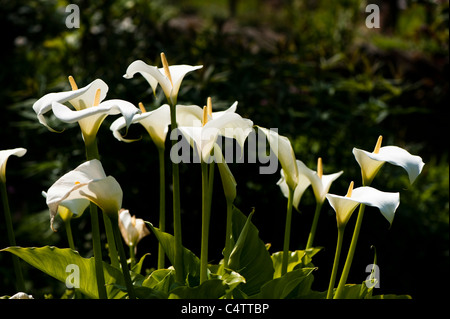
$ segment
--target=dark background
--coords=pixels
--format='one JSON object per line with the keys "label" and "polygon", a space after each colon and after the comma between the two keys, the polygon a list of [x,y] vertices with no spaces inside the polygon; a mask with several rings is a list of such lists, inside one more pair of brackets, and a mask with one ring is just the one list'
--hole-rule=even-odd
{"label": "dark background", "polygon": [[[71,1],[80,7],[80,29],[68,29],[65,25],[67,1],[22,0],[12,1],[0,0],[0,28],[2,36],[0,83],[0,150],[24,146],[29,152],[22,158],[10,157],[7,169],[7,182],[17,241],[20,246],[67,245],[63,224],[57,224],[58,233],[50,231],[48,211],[41,193],[62,175],[84,161],[83,141],[77,125],[54,124],[65,131],[59,134],[50,132],[38,122],[32,108],[34,102],[47,93],[69,90],[67,75],[73,75],[81,88],[99,77],[109,85],[108,99],[119,98],[154,109],[165,102],[161,89],[154,98],[148,83],[140,75],[128,81],[122,77],[128,65],[138,59],[160,67],[159,53],[164,51],[170,64],[204,65],[202,69],[186,76],[179,95],[179,103],[204,105],[208,96],[212,97],[214,110],[222,110],[238,100],[238,113],[260,126],[278,128],[279,133],[290,138],[297,157],[314,170],[318,156],[323,158],[325,175],[344,169],[344,174],[333,184],[330,192],[344,195],[351,179],[361,186],[359,167],[352,154],[353,146],[371,151],[379,135],[384,135],[383,145],[397,145],[423,158],[426,166],[414,184],[410,186],[405,170],[385,164],[372,186],[385,191],[401,191],[401,202],[392,226],[375,209],[367,208],[349,282],[360,283],[366,279],[365,267],[373,262],[372,244],[376,247],[382,285],[375,293],[409,294],[416,299],[448,297],[449,250],[448,246],[449,200],[448,175],[448,1],[370,1],[380,6],[381,28],[372,30],[365,26],[365,1],[354,0],[338,1],[263,0],[243,1],[155,1],[133,0]],[[108,129],[115,117],[105,119],[98,135],[99,150],[105,171],[117,179],[124,190],[124,206],[137,216],[157,225],[159,202],[157,149],[140,125],[131,126],[130,136],[144,136],[141,141],[130,144],[118,142]],[[234,164],[229,165],[238,183],[238,196],[235,203],[246,215],[255,207],[253,220],[263,241],[272,244],[270,252],[282,250],[286,206],[287,202],[276,184],[280,175],[259,175],[259,164]],[[199,164],[182,164],[181,168],[183,244],[200,256],[201,181]],[[334,212],[326,202],[323,207],[315,243],[325,248],[313,259],[316,266],[314,289],[322,291],[327,289],[334,254],[337,232]],[[225,206],[220,181],[215,180],[209,255],[212,262],[219,263],[224,242]],[[315,204],[312,190],[308,189],[300,205],[301,213],[293,212],[291,249],[304,249],[311,223]],[[27,288],[36,298],[59,297],[64,291],[64,285],[23,263]],[[75,243],[83,256],[92,256],[89,218],[85,215],[72,221]],[[13,273],[9,254],[0,254],[0,295],[14,294]],[[150,251],[144,266],[149,269],[156,265],[157,247],[155,236],[148,236],[138,245],[138,257]],[[170,163],[167,161],[167,205],[169,233],[171,220]],[[356,216],[347,225],[342,264],[349,245]],[[0,223],[0,247],[8,246],[4,224]]]}

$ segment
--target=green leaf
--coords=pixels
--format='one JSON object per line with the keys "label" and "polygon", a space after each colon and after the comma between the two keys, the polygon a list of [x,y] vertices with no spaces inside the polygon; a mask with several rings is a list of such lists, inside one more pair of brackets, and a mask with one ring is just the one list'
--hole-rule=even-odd
{"label": "green leaf", "polygon": [[196,287],[180,286],[171,291],[168,299],[217,299],[225,295],[226,291],[226,286],[221,279],[209,279],[204,282],[200,285]]}
{"label": "green leaf", "polygon": [[133,266],[131,270],[133,272],[136,274],[140,274],[141,272],[143,263],[145,259],[145,257],[151,254],[147,253],[143,255],[138,263]]}
{"label": "green leaf", "polygon": [[268,282],[261,287],[260,293],[255,296],[252,296],[252,298],[263,299],[276,299],[297,298],[308,295],[311,291],[311,287],[313,279],[313,277],[311,274],[315,268],[301,268],[289,272],[282,276],[274,279]]}
{"label": "green leaf", "polygon": [[[311,260],[314,255],[322,249],[320,248],[311,248],[307,250],[298,250],[291,252],[289,252],[287,273],[295,269],[295,268],[312,267]],[[281,277],[281,271],[282,265],[283,253],[281,250],[280,252],[276,252],[271,255],[272,260],[274,269],[274,274],[273,279]]]}
{"label": "green leaf", "polygon": [[[82,293],[91,298],[98,298],[97,281],[95,270],[95,265],[94,258],[84,258],[80,256],[78,252],[68,248],[62,249],[51,246],[46,246],[39,248],[34,248],[10,247],[0,250],[9,252],[17,256],[34,267],[40,270],[58,280],[64,283],[79,274],[78,279],[79,289]],[[104,262],[103,267],[108,298],[122,298],[127,295],[115,286],[115,284],[120,285],[125,285],[122,272]],[[68,282],[75,284],[77,279]]]}
{"label": "green leaf", "polygon": [[258,293],[262,285],[268,281],[272,280],[274,271],[273,264],[265,245],[259,237],[259,231],[251,222],[252,212],[248,218],[238,209],[234,207],[232,214],[232,242],[234,246],[229,258],[229,268],[242,275],[245,279],[246,283],[241,285],[239,289],[246,295],[253,295]]}
{"label": "green leaf", "polygon": [[372,296],[372,292],[373,288],[368,288],[364,281],[362,284],[347,284],[344,286],[342,294],[341,299],[370,299]]}
{"label": "green leaf", "polygon": [[175,271],[171,269],[160,269],[152,272],[148,278],[143,281],[142,286],[155,289],[168,295],[170,291],[175,283]]}
{"label": "green leaf", "polygon": [[[183,259],[184,271],[191,286],[195,285],[199,283],[200,271],[200,262],[198,257],[187,248],[183,247]],[[175,253],[175,243],[174,236],[165,232],[160,231],[159,229],[155,227],[149,222],[145,222],[151,229],[151,230],[161,244],[172,265],[174,265]]]}

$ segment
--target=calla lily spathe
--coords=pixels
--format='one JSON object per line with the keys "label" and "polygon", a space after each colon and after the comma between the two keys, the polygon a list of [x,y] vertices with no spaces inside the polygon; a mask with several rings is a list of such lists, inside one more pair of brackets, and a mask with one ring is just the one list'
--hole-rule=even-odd
{"label": "calla lily spathe", "polygon": [[6,182],[6,166],[8,158],[12,155],[16,156],[21,157],[25,155],[27,151],[25,148],[16,148],[14,149],[1,150],[0,153],[0,182]]}
{"label": "calla lily spathe", "polygon": [[362,204],[378,208],[383,216],[387,219],[390,224],[392,224],[396,210],[400,203],[400,193],[383,192],[371,187],[364,186],[352,190],[351,196],[342,196],[331,194],[327,194],[326,197],[332,207],[335,211],[338,225],[338,227],[345,226],[350,218],[353,212],[359,204]]}
{"label": "calla lily spathe", "polygon": [[140,112],[132,103],[122,100],[114,99],[103,102],[96,106],[80,110],[74,111],[62,104],[57,102],[53,102],[52,105],[53,112],[58,119],[64,122],[69,123],[78,122],[83,133],[83,138],[95,137],[102,122],[109,115],[113,115],[122,114],[125,122],[125,125],[128,129],[134,115]]}
{"label": "calla lily spathe", "polygon": [[[52,131],[56,131],[48,125],[43,114],[47,112],[51,109],[56,117],[63,122],[68,123],[78,122],[82,132],[83,138],[88,139],[95,138],[99,128],[106,116],[111,115],[122,114],[125,120],[126,126],[128,128],[134,115],[141,111],[129,102],[118,99],[103,101],[106,97],[108,87],[104,81],[97,79],[85,87],[78,89],[71,78],[72,91],[53,93],[49,93],[34,103],[33,108],[37,115],[40,122]],[[72,110],[63,103],[68,102],[76,109]]]}
{"label": "calla lily spathe", "polygon": [[239,145],[243,148],[246,139],[253,129],[253,123],[251,120],[243,118],[238,114],[234,112],[237,103],[234,103],[227,111],[212,113],[212,116],[209,116],[207,121],[202,127],[201,122],[197,123],[197,126],[179,126],[178,128],[187,139],[193,148],[196,147],[198,153],[204,162],[207,162],[213,149],[219,135],[236,139]]}
{"label": "calla lily spathe", "polygon": [[265,134],[269,142],[270,147],[277,157],[281,165],[283,171],[284,179],[287,185],[291,190],[295,190],[299,182],[299,172],[297,162],[293,148],[290,141],[287,137],[280,135],[274,130],[261,127],[257,126],[259,130]]}
{"label": "calla lily spathe", "polygon": [[[168,127],[171,122],[170,113],[170,107],[167,103],[156,109],[156,110],[139,114],[134,114],[130,124],[139,123],[146,129],[156,146],[161,149],[164,149],[166,137],[168,132]],[[176,109],[177,115],[177,124],[180,126],[193,126],[201,123],[202,113],[202,109],[196,105],[177,105]],[[120,130],[126,127],[126,123],[125,118],[121,117],[113,122],[110,128],[116,138],[120,141],[127,142],[132,142],[136,140],[125,139]]]}
{"label": "calla lily spathe", "polygon": [[141,239],[150,234],[150,233],[145,224],[144,220],[131,215],[129,211],[125,209],[121,209],[119,216],[119,228],[124,239],[127,245],[135,248]]}
{"label": "calla lily spathe", "polygon": [[[374,152],[368,152],[357,148],[353,148],[353,153],[357,161],[360,166],[364,185],[369,185],[385,162],[401,167],[407,171],[410,182],[412,184],[420,173],[425,165],[421,157],[413,155],[404,149],[396,146],[389,146],[381,147],[377,146]],[[381,144],[381,135],[377,144]]]}
{"label": "calla lily spathe", "polygon": [[56,132],[54,129],[49,126],[45,117],[44,114],[52,110],[52,106],[53,102],[63,103],[68,102],[77,110],[85,109],[93,105],[96,97],[97,91],[100,90],[99,102],[104,100],[108,91],[108,86],[102,79],[97,79],[84,87],[79,89],[73,86],[74,90],[47,94],[42,97],[33,104],[33,109],[37,115],[39,122],[45,126],[51,131]]}
{"label": "calla lily spathe", "polygon": [[[140,123],[147,131],[158,148],[164,149],[164,146],[168,131],[168,127],[171,122],[170,115],[170,106],[165,104],[155,110],[134,115],[131,124]],[[198,127],[202,126],[202,117],[203,113],[202,108],[196,105],[176,105],[177,119],[177,126]],[[120,117],[113,122],[110,128],[114,135],[119,141],[128,142],[137,141],[134,139],[127,139],[122,135],[120,131],[127,126],[124,118]],[[235,113],[237,106],[237,101],[225,111],[212,112],[212,118],[215,119],[226,113]]]}
{"label": "calla lily spathe", "polygon": [[[124,78],[129,79],[133,77],[136,73],[140,73],[145,78],[152,88],[154,95],[158,84],[159,84],[163,90],[167,99],[171,104],[176,105],[178,94],[182,81],[187,73],[202,68],[203,66],[178,65],[168,66],[169,75],[166,68],[159,68],[155,66],[151,66],[140,60],[138,60],[131,63],[128,67],[124,76]],[[165,63],[163,59],[163,66]]]}
{"label": "calla lily spathe", "polygon": [[86,162],[64,175],[51,186],[46,193],[46,202],[50,211],[51,226],[53,230],[53,222],[58,210],[58,206],[63,206],[70,210],[73,214],[78,215],[82,214],[89,204],[89,202],[92,202],[101,208],[106,213],[115,219],[117,219],[119,209],[121,208],[123,193],[121,188],[117,181],[111,176],[106,176],[100,161],[95,159]]}
{"label": "calla lily spathe", "polygon": [[[295,189],[294,194],[293,205],[298,211],[298,206],[301,198],[305,190],[311,185],[317,202],[322,203],[325,201],[325,197],[328,192],[330,188],[332,183],[343,174],[343,171],[331,174],[319,176],[317,172],[308,168],[302,161],[296,160],[297,165],[299,174],[297,187]],[[281,178],[277,183],[280,187],[283,194],[287,199],[288,195],[288,190],[284,170],[281,170]]]}

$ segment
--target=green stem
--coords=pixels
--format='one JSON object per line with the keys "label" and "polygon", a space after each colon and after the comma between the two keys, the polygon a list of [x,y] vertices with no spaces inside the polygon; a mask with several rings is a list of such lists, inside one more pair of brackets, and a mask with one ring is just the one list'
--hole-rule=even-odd
{"label": "green stem", "polygon": [[70,218],[64,222],[66,233],[67,238],[69,245],[69,247],[73,250],[75,250],[75,247],[72,232],[70,220]]}
{"label": "green stem", "polygon": [[338,287],[334,296],[334,299],[338,299],[342,297],[342,293],[348,277],[353,259],[358,239],[361,227],[364,214],[365,206],[364,204],[360,204],[359,212],[355,226],[353,235],[349,250],[341,277],[339,282]]}
{"label": "green stem", "polygon": [[200,270],[200,284],[207,280],[208,251],[209,232],[210,216],[210,201],[208,171],[208,164],[202,161],[201,165],[202,173],[202,230],[201,247]]}
{"label": "green stem", "polygon": [[135,247],[137,246],[127,246],[129,247],[130,261],[131,261],[130,264],[131,269],[136,264],[135,253]]}
{"label": "green stem", "polygon": [[[173,159],[172,162],[173,191],[173,216],[174,230],[175,252],[174,260],[175,276],[176,281],[180,283],[184,283],[184,273],[183,260],[182,239],[181,215],[180,206],[180,195],[179,172],[178,159]],[[170,103],[171,119],[171,127],[172,131],[177,130],[176,114],[176,110],[175,103]],[[176,145],[177,141],[176,139],[172,139],[172,148]],[[178,156],[176,153],[174,156]]]}
{"label": "green stem", "polygon": [[312,248],[317,227],[321,209],[323,202],[322,203],[317,201],[316,203],[316,207],[313,221],[311,229],[309,235],[306,247],[306,249],[308,249]]}
{"label": "green stem", "polygon": [[90,207],[92,230],[92,235],[94,255],[95,267],[96,276],[97,280],[97,284],[98,294],[100,299],[107,299],[107,295],[105,285],[105,281],[104,277],[102,256],[100,235],[99,226],[98,210],[96,205],[90,202]]}
{"label": "green stem", "polygon": [[293,200],[294,190],[290,189],[289,190],[288,203],[287,207],[287,211],[285,227],[284,243],[283,248],[283,255],[281,272],[281,276],[282,276],[287,273],[288,263],[289,252],[290,234],[291,228],[292,212]]}
{"label": "green stem", "polygon": [[[165,170],[164,153],[164,149],[158,147],[159,158],[160,180],[160,207],[159,216],[159,228],[163,233],[165,230]],[[158,257],[157,268],[162,270],[165,266],[165,253],[163,247],[161,243],[159,243],[158,250]]]}
{"label": "green stem", "polygon": [[96,137],[83,137],[83,138],[85,142],[86,156],[87,161],[95,159],[99,160],[100,158],[98,150],[97,142]]}
{"label": "green stem", "polygon": [[112,224],[110,218],[105,214],[103,214],[103,218],[104,222],[106,235],[107,239],[109,255],[111,263],[112,266],[118,269],[120,269],[119,263],[119,259],[118,255],[117,250],[114,233]]}
{"label": "green stem", "polygon": [[231,201],[227,199],[227,209],[226,230],[226,236],[224,254],[224,268],[227,268],[229,263],[229,259],[231,252],[232,247],[231,246],[231,242],[232,222],[232,211],[233,205]]}
{"label": "green stem", "polygon": [[[100,228],[98,214],[98,210],[96,205],[90,202],[90,209],[92,229],[92,235],[94,255],[95,267],[96,274],[97,280],[97,284],[98,294],[100,299],[107,299],[107,295],[105,286],[105,282],[103,268],[102,253],[101,249]],[[85,144],[86,154],[86,159],[88,160],[99,159],[99,156],[96,138],[95,137],[83,136]]]}
{"label": "green stem", "polygon": [[[11,215],[8,198],[7,193],[6,184],[4,181],[0,181],[1,194],[4,211],[5,218],[6,222],[7,234],[10,247],[11,246],[16,246],[15,236],[14,233]],[[24,280],[20,263],[18,256],[13,255],[12,257],[14,270],[16,278],[16,287],[18,291],[25,291]]]}
{"label": "green stem", "polygon": [[327,299],[331,299],[333,295],[333,291],[334,289],[337,272],[339,266],[339,262],[341,251],[345,226],[341,226],[343,227],[338,227],[338,234],[337,243],[334,261],[328,289],[327,295]]}
{"label": "green stem", "polygon": [[213,160],[209,165],[208,163],[209,168],[209,172],[208,179],[209,179],[208,190],[209,194],[208,195],[208,207],[209,211],[211,211],[212,199],[213,191],[214,179],[215,163]]}
{"label": "green stem", "polygon": [[136,299],[136,297],[129,270],[127,263],[127,260],[121,237],[121,236],[118,224],[118,220],[113,218],[111,222],[113,226],[113,230],[115,237],[119,254],[120,258],[120,262],[122,267],[122,271],[124,276],[125,282],[127,288],[128,294],[130,299]]}

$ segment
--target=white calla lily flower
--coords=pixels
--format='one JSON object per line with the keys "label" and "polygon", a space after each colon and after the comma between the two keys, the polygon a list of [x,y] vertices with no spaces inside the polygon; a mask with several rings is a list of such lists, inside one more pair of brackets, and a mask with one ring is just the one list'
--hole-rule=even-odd
{"label": "white calla lily flower", "polygon": [[122,114],[125,122],[125,126],[128,128],[132,121],[133,116],[140,111],[131,103],[123,100],[115,99],[105,101],[96,106],[76,111],[72,110],[66,106],[58,102],[53,102],[52,105],[53,112],[58,119],[64,122],[69,123],[78,122],[82,131],[84,139],[85,138],[95,137],[102,122],[109,115],[113,115]]}
{"label": "white calla lily flower", "polygon": [[[171,123],[170,114],[170,105],[165,104],[155,110],[147,112],[141,107],[142,114],[134,114],[130,124],[139,123],[146,129],[156,146],[161,149],[164,149],[166,139],[168,131],[168,127]],[[203,110],[199,106],[195,105],[177,105],[176,109],[177,115],[177,122],[178,126],[194,126],[201,122]],[[120,141],[127,142],[132,142],[136,140],[125,139],[120,130],[126,127],[126,123],[125,118],[121,117],[113,122],[110,128],[116,138]]]}
{"label": "white calla lily flower", "polygon": [[335,211],[338,225],[338,227],[346,225],[356,207],[361,204],[378,208],[383,216],[387,219],[390,224],[392,224],[396,210],[400,203],[400,194],[398,193],[384,192],[368,186],[364,186],[352,190],[350,195],[342,196],[331,194],[327,194],[326,197],[332,207]]}
{"label": "white calla lily flower", "polygon": [[100,102],[104,100],[108,91],[108,86],[103,80],[97,79],[79,90],[72,77],[68,77],[72,87],[72,91],[68,91],[52,93],[47,94],[42,97],[33,104],[33,108],[41,124],[47,127],[50,131],[57,132],[49,126],[45,117],[44,114],[52,110],[52,106],[53,102],[63,103],[68,102],[78,111],[93,106],[98,90],[101,94],[97,97]]}
{"label": "white calla lily flower", "polygon": [[295,190],[299,182],[299,172],[296,157],[290,141],[287,137],[280,135],[274,130],[261,127],[258,126],[258,129],[262,131],[266,136],[269,142],[270,147],[277,157],[281,165],[283,171],[284,179],[287,185],[291,190]]}
{"label": "white calla lily flower", "polygon": [[312,170],[307,167],[302,161],[297,161],[298,168],[300,174],[306,176],[310,182],[317,202],[322,203],[325,201],[325,197],[327,193],[328,193],[332,183],[343,174],[343,170],[332,174],[324,175],[322,169],[322,161],[320,157],[318,160],[318,166],[317,171]]}
{"label": "white calla lily flower", "polygon": [[82,214],[91,201],[101,208],[106,213],[117,219],[118,212],[121,207],[123,195],[121,187],[115,179],[111,176],[106,176],[100,161],[95,159],[86,162],[64,175],[51,186],[46,193],[46,202],[50,211],[51,228],[53,229],[53,222],[58,210],[58,206],[63,206],[70,210],[73,214],[78,215]]}
{"label": "white calla lily flower", "polygon": [[[328,192],[332,184],[337,178],[343,174],[343,171],[327,175],[323,175],[320,171],[322,167],[318,168],[319,172],[309,169],[301,160],[296,160],[296,162],[299,174],[298,177],[298,183],[294,191],[293,205],[298,211],[298,206],[302,196],[305,190],[311,185],[317,202],[323,203],[325,199],[325,196]],[[289,193],[284,170],[282,168],[281,172],[281,177],[277,184],[280,188],[284,196],[287,198]],[[321,160],[319,157],[319,163]]]}
{"label": "white calla lily flower", "polygon": [[413,183],[422,170],[425,164],[420,156],[413,155],[404,149],[396,146],[389,146],[381,147],[381,143],[382,137],[380,136],[374,151],[373,152],[369,152],[356,148],[353,149],[354,156],[360,166],[364,185],[369,185],[385,162],[387,162],[393,165],[399,166],[406,170],[411,184]]}
{"label": "white calla lily flower", "polygon": [[135,248],[141,239],[150,234],[148,229],[145,224],[144,220],[131,215],[129,211],[125,209],[121,209],[119,216],[119,228],[124,239],[127,245]]}
{"label": "white calla lily flower", "polygon": [[16,149],[1,150],[0,153],[0,182],[6,183],[6,166],[8,158],[12,155],[16,156],[21,157],[25,155],[27,151],[25,148],[14,148]]}
{"label": "white calla lily flower", "polygon": [[[298,210],[299,210],[298,206],[304,193],[306,190],[311,184],[310,180],[305,176],[307,175],[300,174],[299,173],[297,186],[295,188],[293,198],[293,206]],[[285,174],[283,169],[281,169],[280,172],[281,177],[277,184],[280,188],[281,191],[283,195],[287,198],[289,197],[289,188],[287,184]],[[301,162],[298,159],[297,162]]]}
{"label": "white calla lily flower", "polygon": [[163,52],[161,55],[163,66],[163,68],[159,68],[155,66],[151,66],[140,60],[135,61],[130,64],[127,69],[124,78],[129,79],[133,77],[136,73],[140,73],[145,78],[152,88],[153,92],[155,93],[158,84],[161,86],[169,103],[176,105],[178,94],[182,81],[186,74],[195,70],[202,68],[204,66],[177,65],[169,66]]}
{"label": "white calla lily flower", "polygon": [[181,132],[188,140],[193,148],[195,147],[204,162],[208,162],[209,157],[219,135],[232,138],[235,138],[239,145],[243,148],[245,140],[252,130],[253,124],[251,120],[242,118],[241,116],[236,113],[225,113],[218,118],[209,120],[203,127],[197,127],[179,126],[178,128]]}

